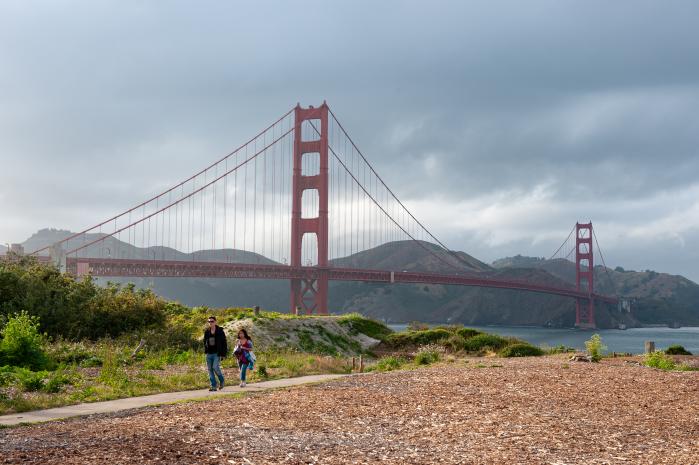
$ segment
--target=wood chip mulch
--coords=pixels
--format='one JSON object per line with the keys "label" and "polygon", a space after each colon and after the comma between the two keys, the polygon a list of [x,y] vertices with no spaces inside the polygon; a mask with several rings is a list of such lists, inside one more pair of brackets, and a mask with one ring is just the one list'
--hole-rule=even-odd
{"label": "wood chip mulch", "polygon": [[172,464],[368,464],[381,463],[404,464],[521,464],[699,464],[699,372],[662,372],[619,360],[605,360],[599,364],[568,362],[564,356],[519,359],[470,359],[419,370],[356,376],[320,385],[250,395],[242,398],[173,405],[18,428],[0,430],[0,463],[65,464],[105,463]]}

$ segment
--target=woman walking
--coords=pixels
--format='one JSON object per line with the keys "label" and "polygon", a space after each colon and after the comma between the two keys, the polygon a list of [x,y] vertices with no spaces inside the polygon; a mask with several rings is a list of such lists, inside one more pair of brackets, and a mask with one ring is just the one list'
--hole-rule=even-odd
{"label": "woman walking", "polygon": [[234,353],[237,358],[240,371],[240,387],[246,387],[246,375],[248,369],[253,370],[254,355],[252,353],[252,341],[245,329],[240,329],[238,333],[238,341]]}

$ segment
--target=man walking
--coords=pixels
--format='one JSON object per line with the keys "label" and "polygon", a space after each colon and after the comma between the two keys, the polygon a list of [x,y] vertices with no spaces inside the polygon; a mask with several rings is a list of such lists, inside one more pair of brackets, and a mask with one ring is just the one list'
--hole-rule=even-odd
{"label": "man walking", "polygon": [[225,333],[223,328],[217,326],[215,316],[209,316],[208,321],[209,326],[204,332],[204,336],[203,340],[205,349],[207,366],[209,374],[210,383],[211,387],[208,391],[216,391],[217,388],[216,377],[218,377],[219,384],[218,389],[223,389],[224,385],[224,376],[221,367],[220,362],[227,354],[227,342]]}

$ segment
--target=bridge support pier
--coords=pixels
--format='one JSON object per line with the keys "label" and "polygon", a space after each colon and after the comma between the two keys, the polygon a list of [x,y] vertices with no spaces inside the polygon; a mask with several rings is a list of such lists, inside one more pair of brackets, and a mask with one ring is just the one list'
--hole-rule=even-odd
{"label": "bridge support pier", "polygon": [[596,328],[594,312],[594,300],[593,296],[594,290],[594,268],[592,242],[592,223],[590,222],[585,224],[576,222],[576,289],[580,292],[585,292],[589,295],[588,299],[576,299],[576,327],[586,329],[591,329]]}
{"label": "bridge support pier", "polygon": [[[328,178],[328,107],[325,102],[318,108],[311,107],[304,109],[298,105],[295,109],[295,122],[293,156],[291,237],[290,266],[299,271],[300,278],[291,278],[290,306],[292,314],[298,306],[307,314],[328,314],[328,308]],[[302,267],[302,248],[304,234],[315,234],[317,239],[317,267]],[[307,190],[314,190],[318,192],[319,206],[316,218],[302,218],[302,203],[303,193]],[[319,173],[314,175],[304,175],[302,171],[304,154],[319,154]],[[308,120],[310,133],[315,136],[306,141],[302,139],[302,124]]]}

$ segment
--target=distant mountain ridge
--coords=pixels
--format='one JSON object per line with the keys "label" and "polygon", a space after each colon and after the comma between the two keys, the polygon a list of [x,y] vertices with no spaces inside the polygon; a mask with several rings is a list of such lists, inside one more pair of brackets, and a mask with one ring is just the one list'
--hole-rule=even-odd
{"label": "distant mountain ridge", "polygon": [[[335,313],[357,311],[386,321],[403,322],[414,320],[482,325],[542,325],[568,328],[574,324],[574,301],[569,298],[521,291],[458,286],[374,284],[359,282],[330,282],[330,309]],[[463,252],[448,252],[429,242],[398,241],[389,243],[345,257],[331,261],[331,266],[371,269],[385,269],[442,273],[467,272],[500,279],[518,279],[540,284],[573,288],[575,280],[574,264],[567,261],[518,256],[497,260],[489,265]],[[595,267],[596,289],[599,293],[624,295],[635,299],[632,315],[619,312],[615,306],[603,305],[597,306],[597,319],[599,327],[615,327],[621,323],[631,326],[647,323],[662,323],[699,324],[699,310],[691,304],[699,301],[699,286],[685,278],[652,272],[621,272]],[[255,305],[283,311],[287,309],[289,284],[285,281],[237,280],[209,278],[110,279],[117,282],[135,282],[138,287],[151,287],[160,295],[190,305],[225,306],[236,305]],[[240,250],[205,250],[187,254],[165,247],[140,248],[109,237],[102,245],[88,247],[89,255],[180,260],[226,261],[242,263],[276,263],[258,254]],[[65,230],[43,229],[23,243],[27,251],[38,249],[73,234]],[[82,244],[81,240],[67,243],[69,249]],[[95,234],[85,242],[102,237]]]}
{"label": "distant mountain ridge", "polygon": [[[599,265],[594,267],[594,286],[597,293],[622,296],[632,300],[633,314],[643,323],[660,323],[690,325],[699,325],[699,285],[683,276],[660,273],[652,270],[638,271],[628,270],[618,267],[613,270]],[[543,270],[574,286],[575,283],[575,263],[561,259],[548,260],[541,258],[517,255],[493,261],[493,267],[500,269],[536,269]]]}

